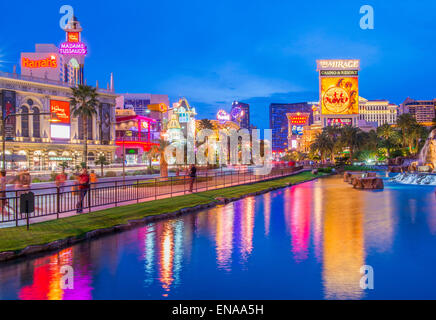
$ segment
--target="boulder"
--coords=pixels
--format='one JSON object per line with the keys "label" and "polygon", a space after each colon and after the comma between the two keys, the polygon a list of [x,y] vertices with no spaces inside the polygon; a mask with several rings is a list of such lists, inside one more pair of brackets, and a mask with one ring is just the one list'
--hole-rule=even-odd
{"label": "boulder", "polygon": [[353,186],[355,189],[368,190],[377,190],[384,189],[384,184],[382,179],[374,177],[362,178],[355,177],[355,179],[353,179]]}

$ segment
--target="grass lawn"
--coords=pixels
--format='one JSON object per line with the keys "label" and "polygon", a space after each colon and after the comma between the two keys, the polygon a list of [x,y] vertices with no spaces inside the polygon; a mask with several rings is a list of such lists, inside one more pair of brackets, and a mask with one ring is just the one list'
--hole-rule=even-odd
{"label": "grass lawn", "polygon": [[314,175],[310,172],[305,172],[292,176],[270,181],[256,183],[251,185],[244,185],[180,196],[169,199],[163,199],[109,209],[86,214],[39,223],[30,225],[30,231],[27,231],[25,226],[0,229],[0,252],[11,251],[19,251],[30,245],[40,245],[74,236],[80,236],[90,231],[128,223],[129,220],[139,219],[148,216],[157,215],[203,204],[214,202],[216,197],[222,197],[233,198],[260,191],[273,187],[280,187],[305,181],[324,175],[322,174]]}

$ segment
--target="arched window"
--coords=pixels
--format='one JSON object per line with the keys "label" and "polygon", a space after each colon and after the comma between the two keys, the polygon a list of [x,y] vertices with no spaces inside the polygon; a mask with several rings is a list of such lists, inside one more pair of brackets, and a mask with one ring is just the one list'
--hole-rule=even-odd
{"label": "arched window", "polygon": [[21,114],[22,112],[21,119],[21,133],[22,137],[29,137],[29,115],[28,117],[29,110],[26,106],[22,106],[21,109]]}
{"label": "arched window", "polygon": [[33,137],[38,138],[42,137],[41,136],[40,133],[40,113],[39,108],[35,107],[34,106],[32,110],[33,112]]}
{"label": "arched window", "polygon": [[[79,139],[82,140],[83,140],[84,132],[82,116],[80,116],[78,120],[78,129]],[[88,140],[92,140],[93,135],[92,122],[92,118],[90,117],[88,117],[87,121],[88,139]]]}

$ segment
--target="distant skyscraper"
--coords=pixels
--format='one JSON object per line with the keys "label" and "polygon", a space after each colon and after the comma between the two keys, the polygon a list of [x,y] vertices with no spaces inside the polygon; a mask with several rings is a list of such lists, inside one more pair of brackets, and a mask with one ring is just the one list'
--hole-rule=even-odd
{"label": "distant skyscraper", "polygon": [[249,104],[239,102],[235,101],[232,105],[232,108],[230,113],[233,118],[233,115],[238,113],[236,108],[240,108],[243,112],[242,116],[239,120],[240,124],[240,127],[243,128],[249,129],[250,127],[250,108]]}
{"label": "distant skyscraper", "polygon": [[299,112],[304,113],[310,113],[309,122],[310,126],[313,122],[313,118],[312,105],[306,102],[301,103],[284,104],[280,103],[270,103],[270,127],[272,130],[272,150],[276,152],[281,152],[288,148],[288,120],[287,113],[295,113]]}

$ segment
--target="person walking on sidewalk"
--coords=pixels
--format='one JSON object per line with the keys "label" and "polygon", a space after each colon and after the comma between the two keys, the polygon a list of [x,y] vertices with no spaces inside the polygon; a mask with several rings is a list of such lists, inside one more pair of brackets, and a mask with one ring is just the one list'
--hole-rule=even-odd
{"label": "person walking on sidewalk", "polygon": [[79,184],[78,186],[79,196],[79,200],[77,204],[77,213],[82,213],[83,211],[83,202],[86,195],[89,190],[89,186],[90,180],[89,175],[86,168],[84,168],[81,173],[78,180]]}
{"label": "person walking on sidewalk", "polygon": [[190,187],[189,191],[192,192],[193,190],[193,189],[197,174],[197,169],[195,165],[193,164],[190,169],[189,175],[190,177]]}

